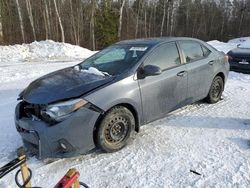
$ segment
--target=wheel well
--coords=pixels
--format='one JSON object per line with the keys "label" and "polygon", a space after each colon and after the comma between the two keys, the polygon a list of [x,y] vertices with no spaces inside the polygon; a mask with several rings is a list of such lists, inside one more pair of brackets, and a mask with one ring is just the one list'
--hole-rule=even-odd
{"label": "wheel well", "polygon": [[114,107],[117,106],[121,106],[125,107],[132,112],[133,115],[135,119],[135,131],[138,132],[139,132],[140,127],[139,124],[139,119],[138,114],[134,107],[130,104],[126,103],[121,103],[119,104],[118,104],[114,106],[113,106],[110,108],[104,113],[99,116],[95,124],[93,134],[94,142],[96,145],[96,131],[98,126],[104,117],[107,111],[108,111]]}
{"label": "wheel well", "polygon": [[224,73],[221,72],[219,73],[215,76],[220,76],[223,80],[224,85],[225,83],[225,77]]}
{"label": "wheel well", "polygon": [[134,107],[130,104],[124,103],[120,104],[117,105],[122,106],[123,106],[129,109],[132,113],[135,119],[135,131],[138,132],[139,132],[139,121],[138,114]]}

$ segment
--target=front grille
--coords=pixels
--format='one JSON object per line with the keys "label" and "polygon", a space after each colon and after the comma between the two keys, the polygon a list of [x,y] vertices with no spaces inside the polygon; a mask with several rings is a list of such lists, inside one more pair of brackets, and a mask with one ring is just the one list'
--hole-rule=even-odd
{"label": "front grille", "polygon": [[236,56],[232,57],[232,60],[230,61],[235,62],[242,62],[243,61],[250,62],[250,58],[248,57],[243,57]]}

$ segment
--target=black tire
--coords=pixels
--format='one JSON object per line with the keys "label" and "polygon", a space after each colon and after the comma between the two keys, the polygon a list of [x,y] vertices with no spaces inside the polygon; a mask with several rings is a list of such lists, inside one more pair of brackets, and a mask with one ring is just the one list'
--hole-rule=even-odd
{"label": "black tire", "polygon": [[208,95],[205,99],[208,103],[212,104],[216,103],[221,99],[222,93],[224,89],[224,84],[223,80],[221,76],[216,76],[213,81],[209,91]]}
{"label": "black tire", "polygon": [[114,152],[121,149],[122,148],[126,145],[131,135],[131,134],[135,129],[135,119],[132,113],[126,108],[122,106],[116,106],[109,110],[101,121],[96,131],[96,142],[97,146],[106,152]]}

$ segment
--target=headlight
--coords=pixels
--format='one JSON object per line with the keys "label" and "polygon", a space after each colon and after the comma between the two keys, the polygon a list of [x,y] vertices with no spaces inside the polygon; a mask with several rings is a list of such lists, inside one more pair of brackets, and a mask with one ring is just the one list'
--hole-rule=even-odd
{"label": "headlight", "polygon": [[89,102],[83,99],[74,99],[76,100],[71,100],[64,102],[62,102],[50,105],[47,106],[46,109],[42,110],[41,114],[45,114],[51,118],[57,121],[61,121],[64,119],[73,112],[77,110],[88,103]]}

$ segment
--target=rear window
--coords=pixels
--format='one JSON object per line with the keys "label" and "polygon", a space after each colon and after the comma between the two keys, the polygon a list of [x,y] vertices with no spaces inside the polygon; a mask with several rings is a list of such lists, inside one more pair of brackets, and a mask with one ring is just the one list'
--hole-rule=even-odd
{"label": "rear window", "polygon": [[189,63],[193,61],[195,61],[204,57],[204,53],[203,51],[200,43],[192,41],[180,41],[180,46],[184,53],[185,57],[187,63]]}

